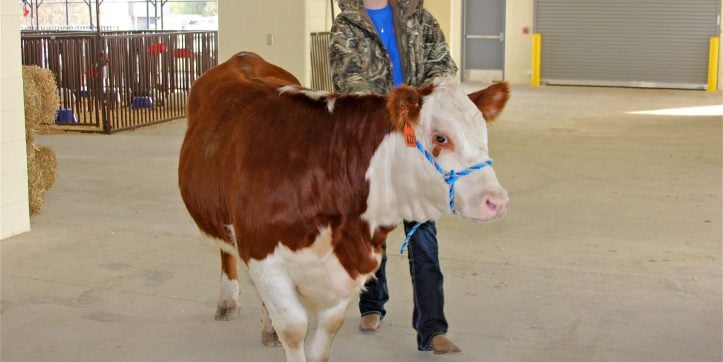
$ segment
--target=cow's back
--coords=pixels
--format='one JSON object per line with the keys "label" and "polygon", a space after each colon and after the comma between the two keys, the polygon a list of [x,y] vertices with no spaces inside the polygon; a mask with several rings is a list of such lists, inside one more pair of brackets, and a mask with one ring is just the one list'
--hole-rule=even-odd
{"label": "cow's back", "polygon": [[283,69],[268,63],[255,54],[243,52],[234,56],[226,62],[206,72],[195,82],[189,95],[187,115],[188,127],[180,155],[179,166],[179,184],[182,197],[190,214],[201,230],[208,235],[221,239],[226,239],[227,231],[225,225],[231,224],[226,205],[226,197],[221,182],[230,166],[224,152],[220,152],[222,148],[228,147],[233,134],[234,122],[239,122],[239,113],[243,111],[249,100],[265,97],[283,85],[300,84],[295,77]]}

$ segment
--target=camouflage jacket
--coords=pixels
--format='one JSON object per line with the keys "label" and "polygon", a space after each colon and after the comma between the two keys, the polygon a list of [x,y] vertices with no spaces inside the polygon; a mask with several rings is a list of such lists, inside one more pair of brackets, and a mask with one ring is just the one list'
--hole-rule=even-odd
{"label": "camouflage jacket", "polygon": [[[390,58],[361,0],[338,0],[341,12],[336,18],[332,27],[330,58],[333,84],[336,91],[347,93],[367,92],[385,94],[393,89],[393,78]],[[405,83],[411,86],[418,87],[438,77],[455,75],[457,67],[450,55],[447,43],[437,21],[422,5],[422,0],[390,0],[394,15],[394,24]]]}

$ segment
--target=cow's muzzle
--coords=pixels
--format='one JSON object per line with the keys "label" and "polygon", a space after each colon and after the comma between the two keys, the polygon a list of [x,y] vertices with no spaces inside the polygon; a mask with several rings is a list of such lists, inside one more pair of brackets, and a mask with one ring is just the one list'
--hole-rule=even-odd
{"label": "cow's muzzle", "polygon": [[[425,149],[419,141],[416,141],[416,147],[435,168],[441,174],[449,188],[449,205],[452,213],[457,215],[457,210],[455,204],[455,183],[462,177],[492,165],[493,161],[489,159],[477,164],[471,166],[461,171],[450,170],[449,172],[445,172],[443,168],[435,161],[431,153]],[[490,194],[483,198],[482,206],[483,210],[481,222],[482,221],[505,215],[509,198],[505,195]],[[407,246],[411,237],[416,231],[420,224],[418,221],[412,228],[406,236],[399,252],[403,253]]]}
{"label": "cow's muzzle", "polygon": [[481,210],[480,211],[482,221],[490,220],[495,218],[502,217],[507,211],[508,206],[510,199],[506,192],[499,193],[485,193],[482,197],[480,205]]}

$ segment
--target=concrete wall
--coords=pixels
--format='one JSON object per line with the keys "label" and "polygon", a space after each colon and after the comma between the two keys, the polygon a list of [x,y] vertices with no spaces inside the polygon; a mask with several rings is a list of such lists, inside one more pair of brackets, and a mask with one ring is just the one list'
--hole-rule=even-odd
{"label": "concrete wall", "polygon": [[[532,48],[532,36],[534,5],[534,0],[517,0],[506,2],[506,30],[505,69],[504,74],[506,80],[513,84],[529,84],[530,80]],[[523,33],[523,28],[528,28],[529,31],[528,35]]]}
{"label": "concrete wall", "polygon": [[424,6],[437,20],[447,39],[449,40],[451,28],[451,11],[452,9],[450,0],[424,0]]}
{"label": "concrete wall", "polygon": [[2,239],[30,230],[29,215],[27,167],[22,80],[21,69],[19,19],[20,9],[17,0],[0,0],[0,163],[0,239]]}
{"label": "concrete wall", "polygon": [[[223,61],[241,50],[258,53],[268,61],[280,66],[293,74],[305,85],[310,85],[310,33],[328,31],[332,26],[331,5],[328,0],[267,0],[263,1],[241,0],[219,0],[219,57]],[[339,13],[338,6],[335,6],[335,14]]]}
{"label": "concrete wall", "polygon": [[284,68],[304,82],[306,71],[306,58],[308,54],[307,16],[307,0],[219,0],[218,6],[219,10],[219,53],[220,61],[224,61],[234,54],[240,51],[251,51],[259,54],[268,61]]}
{"label": "concrete wall", "polygon": [[[437,19],[448,43],[452,57],[459,67],[461,64],[461,12],[462,6],[461,0],[424,0],[424,7]],[[458,71],[457,78],[460,78],[461,72]]]}

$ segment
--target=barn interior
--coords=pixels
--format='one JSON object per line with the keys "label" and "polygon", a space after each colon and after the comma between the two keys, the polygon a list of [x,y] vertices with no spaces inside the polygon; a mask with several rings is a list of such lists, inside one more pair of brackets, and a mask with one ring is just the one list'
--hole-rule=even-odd
{"label": "barn interior", "polygon": [[[511,98],[501,117],[489,127],[490,148],[499,180],[509,192],[512,204],[505,218],[482,224],[448,216],[438,222],[449,334],[463,352],[443,357],[416,350],[414,330],[411,325],[412,293],[406,256],[398,253],[403,237],[400,227],[390,234],[387,270],[391,299],[379,332],[360,333],[356,302],[347,311],[345,322],[333,344],[330,360],[365,361],[721,361],[723,345],[723,105],[720,72],[713,79],[718,86],[709,90],[708,67],[693,80],[662,79],[656,82],[561,81],[551,75],[545,83],[544,56],[541,86],[531,86],[533,33],[546,0],[507,2],[504,8],[506,43],[500,72],[462,68],[463,86],[471,92],[500,76],[511,83]],[[234,321],[214,321],[219,277],[218,249],[212,240],[202,237],[182,204],[177,185],[178,154],[187,123],[181,119],[114,134],[68,132],[36,136],[38,144],[51,147],[57,155],[57,177],[41,211],[29,218],[26,201],[12,201],[28,192],[21,179],[25,146],[20,73],[20,38],[14,0],[2,0],[2,94],[2,237],[0,247],[0,361],[67,361],[90,360],[127,361],[284,361],[284,350],[260,344],[260,302],[248,277],[241,271],[241,313]],[[326,1],[256,1],[219,1],[219,60],[242,48],[257,51],[309,83],[313,73],[307,40],[293,40],[328,28],[330,11]],[[459,60],[463,57],[462,0],[424,2],[440,20]],[[299,10],[307,15],[301,21],[294,16]],[[22,138],[22,158],[15,147]]]}

